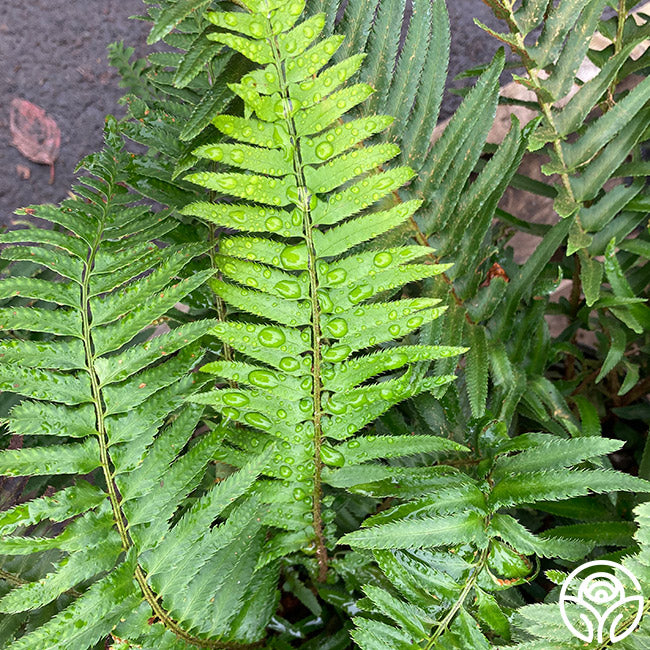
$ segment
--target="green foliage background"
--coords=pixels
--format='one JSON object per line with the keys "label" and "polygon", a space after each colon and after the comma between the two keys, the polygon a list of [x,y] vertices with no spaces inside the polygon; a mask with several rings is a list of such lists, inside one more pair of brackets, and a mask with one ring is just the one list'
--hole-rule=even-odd
{"label": "green foliage background", "polygon": [[[4,430],[0,455],[0,645],[11,650],[250,648],[321,650],[399,650],[607,648],[610,641],[588,643],[570,637],[559,616],[558,587],[573,568],[590,559],[619,560],[639,577],[650,609],[648,401],[649,263],[647,152],[650,85],[645,74],[650,54],[632,55],[649,37],[650,17],[632,15],[636,2],[596,0],[486,0],[505,27],[493,35],[509,49],[465,76],[476,78],[441,137],[431,145],[446,82],[450,33],[444,0],[357,0],[144,1],[153,52],[140,61],[121,42],[109,54],[128,93],[126,119],[106,118],[106,148],[82,161],[80,181],[64,204],[25,207],[26,228],[2,234],[0,377]],[[520,103],[538,116],[523,128],[515,118],[502,145],[485,143],[500,101],[498,84],[506,64],[537,99]],[[552,198],[557,218],[551,226],[532,223],[499,207],[507,189]],[[540,237],[532,257],[518,265],[507,242],[517,230]],[[646,621],[617,648],[650,648],[650,624]],[[524,176],[523,155],[541,157],[546,182]],[[575,78],[586,56],[599,71],[588,83]],[[570,299],[550,300],[564,277],[571,281]],[[612,43],[602,51],[589,47],[596,30]],[[552,336],[548,316],[561,317],[567,327]]]}

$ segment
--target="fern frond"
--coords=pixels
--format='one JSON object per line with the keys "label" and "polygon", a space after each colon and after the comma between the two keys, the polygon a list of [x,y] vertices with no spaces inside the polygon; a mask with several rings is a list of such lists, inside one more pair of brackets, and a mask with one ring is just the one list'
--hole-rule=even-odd
{"label": "fern frond", "polygon": [[[638,527],[635,534],[635,540],[640,548],[623,559],[622,565],[636,577],[642,589],[641,617],[632,633],[623,640],[617,643],[605,629],[605,638],[600,642],[595,639],[592,646],[599,649],[614,648],[622,643],[624,647],[630,650],[640,650],[646,646],[650,637],[647,613],[650,608],[650,600],[648,589],[650,574],[650,565],[648,551],[650,512],[649,506],[645,503],[635,509],[635,522]],[[523,650],[542,648],[576,648],[584,647],[584,641],[575,637],[567,638],[566,626],[561,617],[560,609],[556,602],[536,605],[528,605],[518,610],[513,621],[516,632],[516,642],[511,647]],[[618,616],[614,623],[614,632],[621,634],[629,629],[635,620],[636,610],[622,608],[617,611]],[[634,585],[629,585],[631,595],[637,595]],[[628,579],[621,573],[621,577],[624,585]],[[617,570],[611,569],[616,576]]]}
{"label": "fern frond", "polygon": [[[386,510],[366,520],[364,527],[345,536],[342,541],[356,547],[374,550],[376,559],[392,586],[392,592],[370,586],[364,588],[371,601],[363,606],[370,616],[356,617],[353,637],[364,650],[376,650],[383,647],[381,639],[391,638],[420,647],[435,648],[437,643],[457,643],[456,648],[491,647],[485,634],[510,640],[510,628],[499,593],[528,579],[533,572],[534,563],[527,556],[574,559],[583,559],[596,542],[594,525],[561,527],[535,535],[513,517],[499,510],[521,503],[532,503],[543,500],[558,501],[591,491],[618,489],[632,491],[650,489],[650,483],[625,475],[598,469],[578,469],[574,467],[588,458],[594,459],[621,446],[617,441],[588,438],[564,439],[546,434],[525,434],[496,444],[491,459],[484,462],[484,475],[478,481],[452,468],[430,468],[427,475],[436,469],[437,494],[423,496],[424,472],[404,469],[400,473],[385,467],[384,478],[378,471],[374,482],[352,487],[370,496],[398,495],[411,500]],[[390,475],[400,488],[389,490],[386,478]]]}
{"label": "fern frond", "polygon": [[[32,260],[43,265],[52,250],[58,250],[64,273],[50,280],[15,277],[4,280],[9,296],[25,290],[38,307],[5,307],[0,315],[4,329],[13,332],[0,371],[5,389],[27,398],[13,407],[8,419],[9,432],[26,438],[23,448],[0,451],[0,475],[29,477],[46,475],[64,488],[4,511],[0,516],[0,555],[17,557],[57,550],[59,556],[48,570],[1,595],[0,610],[19,619],[4,648],[93,648],[136,610],[157,616],[156,632],[146,621],[136,630],[129,628],[132,641],[160,636],[174,642],[166,647],[230,647],[228,641],[242,629],[243,640],[261,636],[267,619],[235,620],[236,611],[263,588],[267,594],[277,567],[271,564],[262,573],[255,570],[261,551],[259,503],[251,494],[251,485],[267,464],[270,450],[262,451],[239,471],[210,487],[201,484],[225,434],[221,428],[195,436],[204,408],[183,403],[203,384],[190,374],[204,354],[199,342],[217,321],[207,320],[178,325],[173,307],[215,273],[197,258],[207,250],[205,244],[194,242],[163,247],[159,243],[179,226],[167,211],[155,215],[135,203],[138,197],[123,186],[132,159],[122,149],[112,117],[106,125],[106,150],[84,161],[88,173],[61,207],[35,205],[29,212],[64,226],[67,231],[26,229],[5,234],[4,242],[30,242],[45,254]],[[257,540],[238,565],[215,585],[200,569],[228,561],[234,545],[246,534]],[[28,526],[71,520],[58,534],[30,535]],[[188,590],[206,599],[203,609],[188,608],[183,596]],[[77,597],[57,614],[49,605],[73,591]],[[234,601],[211,604],[231,578],[237,589],[224,588]],[[23,613],[44,608],[37,624],[24,625]],[[16,249],[8,246],[1,254],[12,261]],[[42,341],[27,338],[33,331],[46,333]],[[168,331],[155,337],[155,327],[164,322]],[[211,628],[202,622],[211,618],[220,622]],[[232,610],[226,617],[219,607]]]}
{"label": "fern frond", "polygon": [[[234,142],[204,146],[196,152],[227,168],[233,166],[244,171],[197,172],[186,179],[221,194],[254,203],[193,203],[182,212],[263,236],[225,238],[217,264],[223,279],[210,281],[215,292],[232,306],[266,320],[269,325],[241,322],[220,325],[212,331],[241,354],[270,365],[258,368],[237,362],[213,364],[206,369],[251,388],[223,388],[192,398],[215,408],[226,418],[263,431],[279,440],[276,475],[281,479],[286,503],[294,502],[294,520],[313,528],[322,578],[327,566],[321,507],[323,466],[345,464],[347,455],[327,441],[347,441],[352,450],[355,434],[394,404],[450,381],[452,377],[413,377],[408,371],[391,379],[354,388],[388,371],[406,367],[415,362],[461,353],[460,349],[421,346],[391,355],[390,350],[355,359],[352,355],[402,338],[441,315],[435,299],[380,301],[377,297],[393,293],[408,283],[440,274],[446,266],[408,264],[427,252],[427,248],[403,247],[355,254],[356,248],[410,219],[420,202],[394,203],[390,195],[414,175],[408,168],[378,169],[400,151],[391,143],[363,148],[360,141],[388,127],[390,118],[373,116],[341,124],[338,120],[373,92],[366,84],[338,88],[359,67],[360,57],[351,57],[325,69],[342,42],[336,36],[317,42],[325,20],[320,13],[298,24],[302,3],[245,3],[247,12],[208,15],[213,24],[231,31],[211,33],[208,38],[228,45],[262,66],[231,87],[244,100],[246,117],[219,115],[213,124]],[[365,451],[367,459],[390,455],[388,439],[378,452]],[[349,376],[354,367],[356,377],[338,389],[334,378]],[[289,381],[296,386],[293,401],[286,393]],[[287,532],[299,532],[296,524],[286,521]],[[441,446],[422,440],[422,450]],[[349,453],[349,462],[359,463],[363,457]],[[381,210],[367,210],[384,198]]]}

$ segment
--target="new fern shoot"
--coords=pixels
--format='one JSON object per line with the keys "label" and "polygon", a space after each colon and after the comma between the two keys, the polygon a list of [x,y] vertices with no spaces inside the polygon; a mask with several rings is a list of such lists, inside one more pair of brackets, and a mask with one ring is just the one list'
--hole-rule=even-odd
{"label": "new fern shoot", "polygon": [[[193,155],[217,162],[223,171],[194,173],[185,178],[225,197],[218,201],[190,203],[182,212],[242,233],[223,237],[215,261],[219,274],[209,285],[234,310],[251,314],[255,319],[239,314],[211,330],[227,345],[243,355],[234,361],[216,361],[202,368],[234,384],[192,397],[195,402],[212,405],[226,420],[244,426],[232,428],[227,441],[246,455],[272,442],[276,451],[266,473],[270,480],[259,487],[262,500],[271,506],[264,521],[279,532],[266,546],[267,560],[300,549],[315,549],[319,580],[327,578],[328,552],[337,541],[327,530],[327,481],[334,468],[356,466],[371,459],[459,449],[459,445],[434,436],[387,436],[380,441],[362,434],[363,428],[394,405],[423,391],[432,391],[454,379],[452,375],[428,376],[413,369],[415,363],[459,354],[463,349],[441,346],[391,345],[442,314],[438,298],[390,299],[395,292],[408,283],[441,274],[449,266],[414,262],[432,252],[423,246],[382,247],[379,236],[411,219],[421,202],[401,202],[396,191],[414,176],[409,167],[382,168],[400,152],[393,143],[364,146],[363,141],[391,126],[392,118],[378,115],[344,122],[345,113],[373,94],[368,84],[344,84],[359,71],[363,57],[358,54],[328,66],[343,41],[340,35],[318,40],[326,22],[324,13],[299,22],[305,2],[243,2],[244,12],[208,13],[209,20],[223,30],[208,36],[236,50],[259,66],[229,88],[243,100],[246,116],[220,115],[213,122],[227,140],[201,146]],[[383,381],[377,376],[400,369],[404,371]]]}

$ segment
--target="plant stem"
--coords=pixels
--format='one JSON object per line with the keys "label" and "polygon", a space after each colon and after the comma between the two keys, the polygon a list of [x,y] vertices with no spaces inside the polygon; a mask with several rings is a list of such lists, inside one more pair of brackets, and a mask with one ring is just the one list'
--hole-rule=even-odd
{"label": "plant stem", "polygon": [[433,635],[429,638],[424,650],[433,650],[440,636],[447,630],[453,619],[461,608],[470,592],[474,586],[487,561],[489,554],[489,547],[486,547],[482,552],[459,596],[453,606],[438,625]]}
{"label": "plant stem", "polygon": [[[617,14],[617,31],[614,43],[614,51],[615,55],[619,53],[623,46],[623,40],[625,23],[627,18],[626,0],[619,0]],[[616,86],[616,79],[615,77],[608,89],[607,98],[607,107],[611,108],[615,105],[614,94]]]}
{"label": "plant stem", "polygon": [[[322,513],[322,477],[323,463],[321,457],[321,447],[323,442],[322,421],[322,384],[321,351],[323,337],[320,322],[321,316],[318,292],[317,257],[313,236],[313,229],[310,202],[312,198],[306,182],[295,122],[290,112],[291,102],[288,83],[277,40],[274,35],[267,40],[273,51],[280,89],[280,94],[284,103],[287,127],[293,150],[293,166],[299,200],[298,210],[303,214],[303,234],[307,249],[311,310],[312,373],[313,379],[312,391],[314,436],[313,440],[314,464],[312,515],[318,565],[318,581],[323,582],[327,579],[328,565],[328,554],[324,535]],[[269,19],[268,28],[272,34],[272,27]]]}
{"label": "plant stem", "polygon": [[[86,369],[89,375],[95,414],[101,466],[114,519],[124,551],[130,550],[134,545],[128,531],[127,520],[121,508],[120,495],[114,481],[113,467],[108,450],[109,440],[105,424],[104,403],[100,381],[95,369],[95,354],[91,331],[92,315],[90,304],[90,278],[103,233],[103,227],[98,229],[96,237],[88,252],[83,271],[81,290],[82,320],[82,333],[86,364]],[[146,574],[139,564],[135,570],[135,578],[139,585],[144,598],[162,624],[179,638],[199,648],[225,649],[255,648],[258,644],[246,645],[207,640],[197,637],[184,630],[159,603],[160,596],[156,595],[147,582]],[[110,204],[114,194],[114,186],[108,185],[101,223],[106,223]]]}
{"label": "plant stem", "polygon": [[27,584],[27,581],[23,580],[20,576],[14,574],[0,569],[0,578],[16,586],[21,586]]}

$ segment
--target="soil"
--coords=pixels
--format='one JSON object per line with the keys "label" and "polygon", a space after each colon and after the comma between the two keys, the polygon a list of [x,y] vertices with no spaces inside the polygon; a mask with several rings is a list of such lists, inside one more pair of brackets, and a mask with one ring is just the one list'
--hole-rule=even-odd
{"label": "soil", "polygon": [[[106,46],[113,41],[123,40],[141,55],[146,51],[145,43],[148,25],[128,18],[142,11],[142,0],[104,0],[100,2],[77,0],[3,0],[0,16],[0,213],[0,224],[10,224],[15,208],[35,203],[57,202],[65,198],[74,179],[74,169],[78,160],[101,147],[104,116],[109,113],[121,116],[123,109],[117,103],[124,91],[118,87],[118,75],[107,63]],[[10,144],[9,123],[9,104],[14,97],[26,99],[42,107],[57,121],[62,133],[60,154],[55,169],[55,184],[49,185],[49,167],[29,162]],[[498,47],[498,43],[473,24],[474,18],[498,28],[489,8],[479,0],[447,0],[452,29],[450,81],[458,72],[489,60]],[[448,94],[442,109],[442,118],[448,117],[461,100],[458,96]]]}

